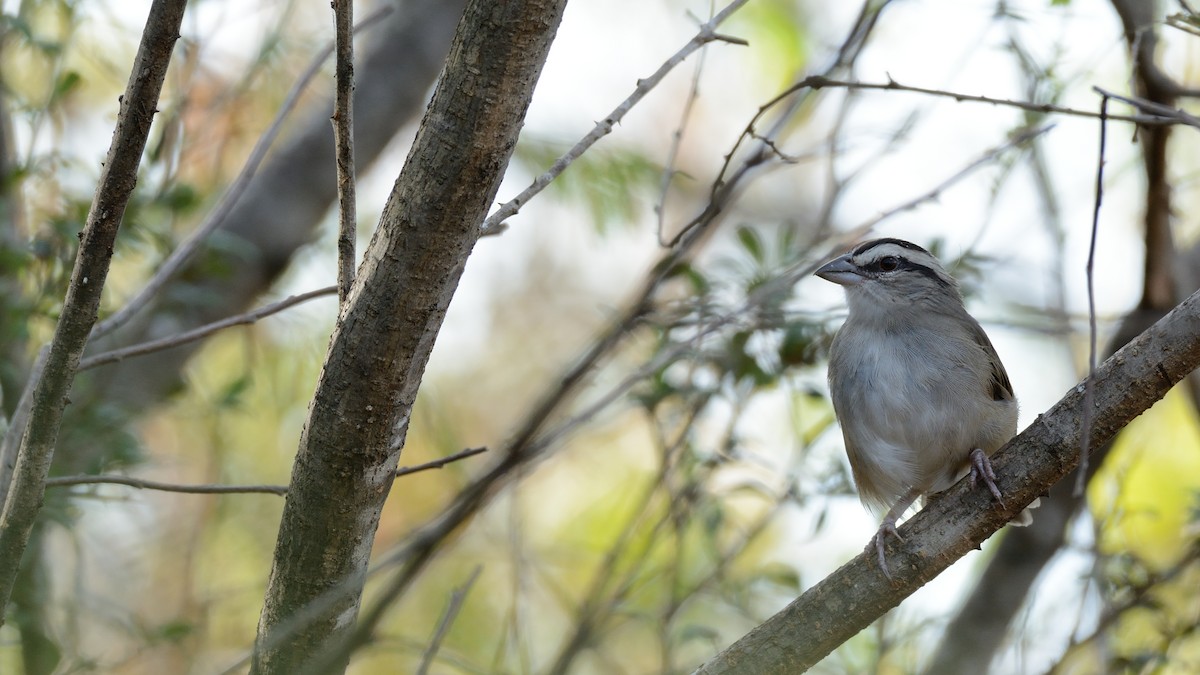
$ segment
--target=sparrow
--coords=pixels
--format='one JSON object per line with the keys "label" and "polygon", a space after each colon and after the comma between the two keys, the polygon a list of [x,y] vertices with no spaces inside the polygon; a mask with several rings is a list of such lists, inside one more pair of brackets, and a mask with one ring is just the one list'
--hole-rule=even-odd
{"label": "sparrow", "polygon": [[[1005,368],[984,329],[966,310],[956,281],[929,251],[904,239],[885,238],[868,241],[821,266],[814,274],[843,287],[850,314],[832,341],[828,374],[832,401],[842,432],[856,488],[864,504],[874,510],[888,509],[880,527],[867,546],[868,555],[873,548],[884,575],[891,579],[885,556],[886,538],[902,539],[896,529],[897,520],[919,499],[937,495],[969,473],[972,486],[982,482],[997,501],[1003,503],[989,457],[1017,433],[1018,404]],[[1027,508],[1012,524],[1026,525],[1032,520]]]}

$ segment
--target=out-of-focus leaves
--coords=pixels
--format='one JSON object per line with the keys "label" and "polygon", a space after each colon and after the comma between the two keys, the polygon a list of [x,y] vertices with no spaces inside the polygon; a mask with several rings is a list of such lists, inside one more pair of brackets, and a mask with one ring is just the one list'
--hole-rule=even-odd
{"label": "out-of-focus leaves", "polygon": [[706,276],[691,263],[685,261],[677,264],[668,272],[668,278],[681,278],[686,279],[691,287],[692,294],[699,297],[705,296],[711,289],[711,285]]}
{"label": "out-of-focus leaves", "polygon": [[710,643],[720,638],[720,633],[711,627],[706,625],[689,623],[680,631],[678,639],[680,643],[685,643],[691,641],[703,641],[706,643]]}
{"label": "out-of-focus leaves", "polygon": [[70,70],[60,75],[56,83],[50,99],[50,104],[53,105],[59,103],[80,86],[82,79],[79,73],[73,70]]}
{"label": "out-of-focus leaves", "polygon": [[[641,153],[626,148],[601,152],[593,151],[576,160],[549,188],[550,192],[566,200],[583,202],[587,208],[597,229],[602,232],[615,223],[629,223],[634,221],[645,207],[639,197],[647,196],[656,187],[663,168]],[[513,159],[537,176],[546,171],[567,148],[556,144],[532,142],[519,144]]]}
{"label": "out-of-focus leaves", "polygon": [[151,636],[149,636],[152,643],[163,642],[177,643],[191,636],[195,631],[195,625],[186,619],[178,618],[156,626]]}
{"label": "out-of-focus leaves", "polygon": [[738,240],[744,249],[757,264],[765,264],[766,260],[765,248],[760,235],[757,229],[744,225],[737,226],[736,235]]}
{"label": "out-of-focus leaves", "polygon": [[758,571],[758,576],[794,594],[798,594],[802,589],[800,576],[794,567],[775,562],[761,567]]}
{"label": "out-of-focus leaves", "polygon": [[779,359],[784,368],[806,365],[813,365],[818,352],[817,345],[823,333],[822,326],[810,321],[795,320],[789,321],[783,333],[783,337],[779,349]]}
{"label": "out-of-focus leaves", "polygon": [[237,408],[242,406],[245,393],[249,390],[253,383],[253,379],[250,372],[244,372],[227,384],[219,393],[214,402],[214,407],[219,408]]}
{"label": "out-of-focus leaves", "polygon": [[731,23],[735,28],[731,33],[752,35],[757,75],[766,78],[769,85],[782,87],[791,84],[797,73],[803,71],[807,62],[810,43],[807,27],[809,23],[803,15],[803,5],[790,0],[767,0],[751,3],[736,15]]}
{"label": "out-of-focus leaves", "polygon": [[748,379],[758,386],[763,386],[773,383],[776,379],[776,374],[768,372],[761,366],[758,359],[749,349],[749,343],[755,332],[748,330],[741,330],[734,333],[726,343],[725,358],[722,364],[727,373],[737,381]]}

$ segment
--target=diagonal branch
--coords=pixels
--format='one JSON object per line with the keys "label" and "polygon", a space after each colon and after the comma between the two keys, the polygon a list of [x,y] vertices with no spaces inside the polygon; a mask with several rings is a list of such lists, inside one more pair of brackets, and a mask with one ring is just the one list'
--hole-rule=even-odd
{"label": "diagonal branch", "polygon": [[[695,671],[699,675],[753,672],[761,675],[803,672],[973,549],[1078,465],[1084,387],[1076,386],[1058,403],[994,456],[993,462],[1006,498],[1003,505],[994,504],[984,491],[970,489],[966,481],[960,481],[944,497],[931,503],[901,528],[904,541],[887,553],[893,563],[894,582],[889,584],[871,558],[862,553]],[[1092,439],[1100,446],[1200,365],[1200,292],[1196,293],[1103,364],[1092,379],[1095,399]]]}
{"label": "diagonal branch", "polygon": [[120,107],[116,129],[80,241],[80,246],[61,314],[32,397],[29,418],[0,521],[0,623],[4,615],[27,541],[39,514],[44,492],[44,483],[50,467],[68,397],[83,352],[96,319],[120,224],[137,179],[137,173],[173,48],[178,36],[187,0],[156,0],[151,7],[140,45]]}
{"label": "diagonal branch", "polygon": [[733,0],[709,21],[702,25],[697,35],[666,61],[651,76],[639,80],[633,93],[620,104],[567,152],[556,160],[552,166],[516,197],[502,205],[486,219],[482,229],[488,234],[497,234],[503,231],[502,222],[513,215],[534,196],[543,190],[571,164],[593,145],[612,131],[628,112],[665,78],[667,74],[694,52],[710,42],[719,41],[745,45],[744,41],[714,32],[717,27],[749,0]]}
{"label": "diagonal branch", "polygon": [[337,292],[338,286],[331,286],[292,296],[248,312],[210,323],[182,333],[113,350],[87,357],[80,362],[78,370],[82,371],[126,359],[175,347],[202,339],[229,327],[252,324],[261,319],[302,303]]}
{"label": "diagonal branch", "polygon": [[[97,338],[112,332],[126,323],[136,314],[148,306],[152,300],[181,269],[196,256],[203,245],[238,204],[240,198],[247,190],[259,167],[267,156],[268,151],[282,130],[286,119],[295,107],[301,95],[335,49],[335,45],[331,44],[318,51],[301,76],[293,85],[268,128],[256,143],[240,172],[222,196],[220,201],[199,227],[159,265],[151,279],[121,308],[95,326],[92,337]],[[355,30],[364,29],[380,21],[394,10],[393,5],[384,5],[361,21]]]}

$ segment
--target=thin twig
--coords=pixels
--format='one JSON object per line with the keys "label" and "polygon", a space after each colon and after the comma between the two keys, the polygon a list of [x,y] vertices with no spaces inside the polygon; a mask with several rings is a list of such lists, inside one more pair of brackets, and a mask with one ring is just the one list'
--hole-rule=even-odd
{"label": "thin twig", "polygon": [[[86,474],[48,478],[45,482],[46,488],[96,484],[109,484],[122,485],[141,489],[193,494],[243,494],[263,493],[284,496],[288,490],[287,485],[272,485],[180,484],[142,479],[129,476],[110,474]],[[476,447],[463,450],[439,459],[416,465],[396,469],[395,474],[397,478],[415,473],[442,468],[451,463],[486,452],[487,447]]]}
{"label": "thin twig", "polygon": [[480,575],[483,566],[477,565],[465,583],[453,591],[445,611],[426,650],[423,654],[421,663],[416,671],[417,675],[426,675],[436,656],[446,635],[461,609],[467,595]]}
{"label": "thin twig", "polygon": [[475,448],[469,448],[433,461],[407,467],[401,467],[395,470],[395,476],[398,477],[427,470],[436,469],[440,469],[451,463],[483,453],[487,451],[488,447],[477,447]]}
{"label": "thin twig", "polygon": [[1097,325],[1095,309],[1094,278],[1094,263],[1103,193],[1103,180],[1105,160],[1108,94],[1101,92],[1102,96],[1099,117],[1099,151],[1095,185],[1095,197],[1088,258],[1086,266],[1086,274],[1089,326],[1089,345],[1088,376],[1084,384],[1083,410],[1081,423],[1080,468],[1076,473],[1077,479],[1073,494],[1077,497],[1082,495],[1086,485],[1091,437],[1091,421],[1094,404],[1094,392],[1093,381],[1096,368],[1097,342]]}
{"label": "thin twig", "polygon": [[516,197],[500,206],[482,225],[483,235],[497,234],[503,231],[502,223],[517,213],[521,207],[558,177],[567,167],[598,141],[612,131],[614,126],[679,64],[698,49],[710,42],[721,41],[733,44],[746,45],[745,40],[716,33],[714,29],[749,0],[734,0],[700,28],[696,36],[666,61],[648,78],[638,80],[635,91],[603,119],[595,124],[594,128],[568,151],[554,162],[551,167]]}
{"label": "thin twig", "polygon": [[[694,236],[693,230],[703,225],[706,230],[709,223],[717,218],[726,204],[734,199],[735,193],[744,179],[776,153],[774,138],[784,131],[806,97],[793,96],[800,88],[793,87],[762,105],[739,135],[729,152],[725,155],[720,169],[710,187],[709,203],[703,211],[683,226],[669,243],[670,248],[676,246],[687,237]],[[861,53],[881,14],[891,1],[872,2],[868,0],[862,4],[853,26],[834,59],[823,71],[823,77],[849,70]],[[766,134],[760,134],[755,127],[768,111],[788,100],[791,100]],[[733,159],[747,140],[757,140],[760,146],[741,162],[737,169],[732,171]]]}
{"label": "thin twig", "polygon": [[[1095,119],[1099,117],[1098,113],[1057,105],[995,98],[937,89],[904,85],[890,79],[885,83],[874,83],[838,80],[822,76],[810,76],[786,90],[780,97],[784,97],[804,88],[818,89],[831,87],[864,90],[884,90],[908,92],[953,99],[958,102],[975,102],[1015,108],[1045,114],[1057,114]],[[1108,119],[1146,125],[1177,124],[1181,123],[1192,125],[1200,124],[1200,120],[1175,109],[1158,106],[1163,112],[1156,111],[1150,115],[1109,115]],[[1154,104],[1146,105],[1134,99],[1123,99],[1110,93],[1110,97],[1125,101],[1137,107],[1149,110]]]}
{"label": "thin twig", "polygon": [[677,173],[676,166],[685,130],[690,119],[693,108],[698,96],[700,79],[704,66],[706,50],[702,50],[695,65],[687,96],[681,112],[679,125],[673,133],[661,176],[659,198],[654,208],[657,219],[657,232],[660,245],[666,246],[667,242],[663,240],[663,233],[666,205],[671,186]]}
{"label": "thin twig", "polygon": [[[256,143],[239,174],[230,185],[218,204],[195,231],[163,261],[151,279],[119,310],[94,327],[91,338],[95,339],[111,332],[121,326],[147,305],[179,270],[192,259],[206,239],[220,226],[246,190],[273,142],[282,130],[284,121],[295,107],[300,95],[334,51],[334,44],[330,43],[320,50],[289,92],[272,122]],[[357,32],[376,23],[394,10],[393,4],[383,4],[354,27]]]}
{"label": "thin twig", "polygon": [[[1116,94],[1099,87],[1093,87],[1094,91],[1108,98],[1120,101],[1162,119],[1167,124],[1182,124],[1200,128],[1200,118],[1190,114],[1183,110],[1142,98]],[[1108,119],[1119,119],[1118,116],[1109,115]]]}
{"label": "thin twig", "polygon": [[355,275],[356,202],[355,169],[353,133],[353,101],[354,79],[353,52],[353,0],[334,0],[336,56],[335,80],[336,90],[332,123],[334,128],[339,220],[337,243],[338,257],[338,289],[339,305],[345,305]]}
{"label": "thin twig", "polygon": [[248,312],[210,323],[182,333],[105,352],[83,359],[79,367],[80,371],[119,361],[128,358],[171,348],[199,340],[226,328],[239,325],[247,325],[296,305],[337,292],[338,286],[329,286],[324,288],[293,296]]}
{"label": "thin twig", "polygon": [[282,496],[287,493],[287,485],[263,485],[179,484],[142,479],[129,476],[111,475],[79,475],[48,478],[45,483],[47,488],[95,484],[109,484],[122,485],[142,489],[176,493],[197,494],[272,494]]}

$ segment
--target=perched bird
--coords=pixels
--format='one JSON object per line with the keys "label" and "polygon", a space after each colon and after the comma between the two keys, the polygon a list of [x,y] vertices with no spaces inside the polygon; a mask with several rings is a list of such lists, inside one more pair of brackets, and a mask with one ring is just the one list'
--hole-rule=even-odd
{"label": "perched bird", "polygon": [[[850,315],[832,342],[828,375],[835,413],[840,423],[851,468],[860,497],[867,506],[888,512],[866,551],[874,548],[884,574],[891,579],[884,555],[886,537],[899,538],[895,523],[917,499],[945,490],[969,472],[973,486],[981,480],[998,502],[1002,498],[988,457],[1015,435],[1019,409],[1008,375],[986,333],[965,308],[956,282],[926,249],[901,239],[885,238],[866,242],[819,268],[815,275],[844,287]],[[1026,510],[1014,524],[1027,525],[1031,520]]]}

